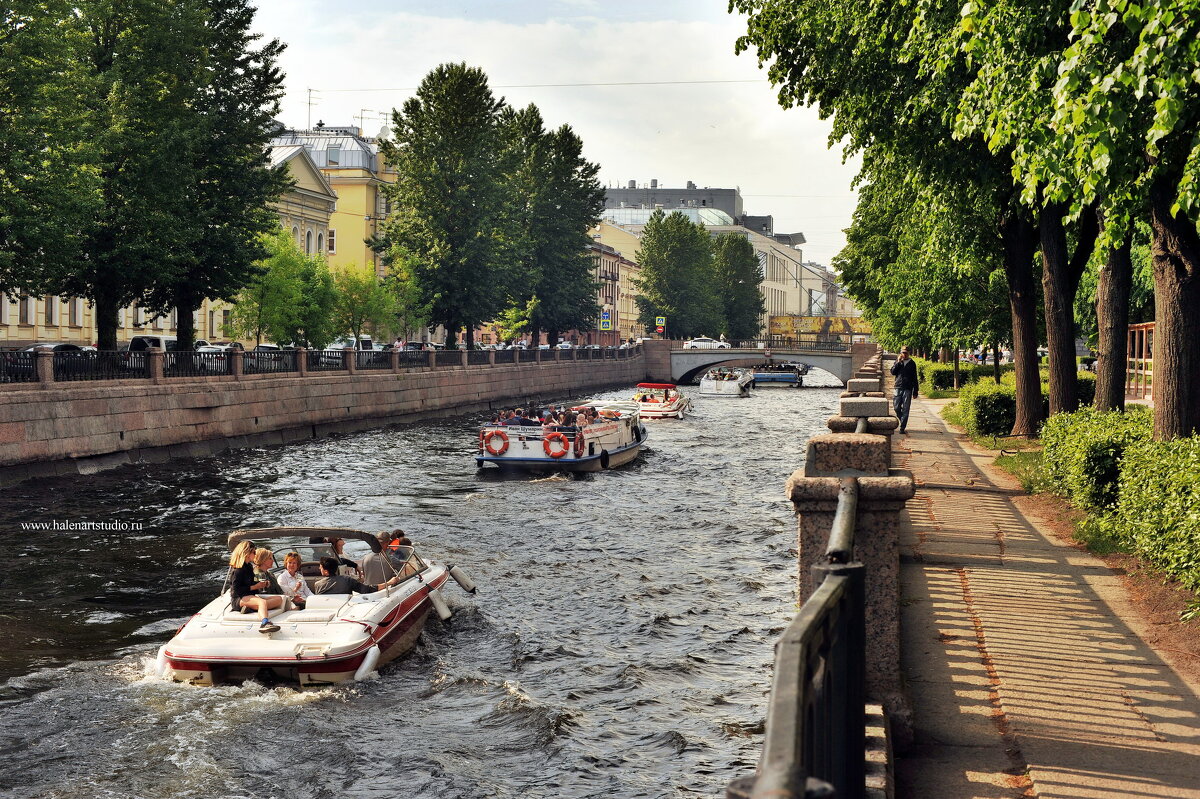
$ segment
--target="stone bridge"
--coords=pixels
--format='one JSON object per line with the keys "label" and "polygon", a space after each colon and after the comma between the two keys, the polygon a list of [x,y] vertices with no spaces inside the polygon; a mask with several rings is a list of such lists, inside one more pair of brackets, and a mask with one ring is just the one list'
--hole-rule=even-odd
{"label": "stone bridge", "polygon": [[802,361],[810,366],[827,371],[844,383],[853,377],[858,367],[877,351],[877,344],[817,344],[806,342],[788,345],[775,344],[724,349],[681,349],[681,342],[647,340],[643,342],[647,357],[647,369],[653,379],[685,384],[693,382],[708,369],[716,365],[747,366],[770,362]]}

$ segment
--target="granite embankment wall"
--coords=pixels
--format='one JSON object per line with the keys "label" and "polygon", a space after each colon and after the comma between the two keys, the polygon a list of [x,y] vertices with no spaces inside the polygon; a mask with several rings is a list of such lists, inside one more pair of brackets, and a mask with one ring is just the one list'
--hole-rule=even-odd
{"label": "granite embankment wall", "polygon": [[6,385],[0,391],[0,486],[40,475],[90,473],[125,463],[202,455],[233,447],[271,445],[393,423],[573,396],[602,387],[636,383],[644,378],[646,363],[641,355],[623,359],[410,369],[402,372],[313,374],[307,376],[262,374],[200,378],[174,378],[156,383],[121,379],[107,382]]}

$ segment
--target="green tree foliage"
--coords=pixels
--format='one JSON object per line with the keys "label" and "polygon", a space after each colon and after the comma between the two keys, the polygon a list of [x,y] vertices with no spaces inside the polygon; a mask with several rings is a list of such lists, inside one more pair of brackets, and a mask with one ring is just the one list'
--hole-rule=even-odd
{"label": "green tree foliage", "polygon": [[278,227],[278,216],[269,205],[286,189],[288,181],[284,168],[275,169],[269,164],[268,151],[281,96],[283,76],[274,64],[284,47],[277,39],[258,46],[259,36],[252,31],[254,8],[245,0],[196,0],[202,20],[197,33],[203,46],[201,62],[193,73],[186,113],[181,122],[187,132],[186,146],[175,155],[189,167],[190,184],[175,187],[187,200],[187,215],[179,221],[188,238],[186,247],[163,255],[163,272],[151,284],[144,300],[149,307],[164,310],[177,307],[179,348],[190,349],[195,333],[191,316],[206,298],[229,299],[244,285],[251,263],[264,256],[260,239]]}
{"label": "green tree foliage", "polygon": [[239,337],[252,338],[259,344],[265,339],[278,342],[289,342],[296,327],[296,311],[306,301],[304,283],[301,276],[307,260],[290,235],[280,229],[274,236],[264,237],[263,246],[268,256],[256,264],[251,278],[236,297],[231,316],[231,334]]}
{"label": "green tree foliage", "polygon": [[505,143],[504,164],[505,188],[508,195],[506,237],[514,268],[512,287],[514,307],[519,308],[535,295],[539,300],[529,325],[534,336],[545,330],[552,342],[562,330],[594,327],[598,311],[593,265],[587,253],[588,230],[596,224],[605,196],[597,177],[599,167],[583,158],[581,140],[568,125],[547,132],[537,106],[531,105],[519,111],[505,108],[501,115],[501,129]]}
{"label": "green tree foliage", "polygon": [[385,282],[389,290],[396,300],[391,318],[381,326],[388,335],[407,339],[411,331],[427,326],[429,318],[428,310],[421,303],[420,289],[413,276],[413,259],[397,259],[390,256],[396,253],[389,253],[385,260],[388,268],[388,272]]}
{"label": "green tree foliage", "polygon": [[348,335],[356,341],[367,331],[372,331],[389,325],[397,314],[397,299],[384,281],[380,280],[368,267],[360,270],[348,269],[337,273],[334,277],[335,292],[333,326],[335,334]]}
{"label": "green tree foliage", "polygon": [[531,322],[540,301],[534,296],[522,307],[515,306],[504,311],[498,318],[495,323],[500,332],[500,340],[506,343],[511,343],[532,330]]}
{"label": "green tree foliage", "polygon": [[382,188],[394,208],[384,226],[386,239],[395,252],[393,259],[412,264],[411,279],[431,322],[454,332],[465,327],[469,343],[475,326],[494,317],[506,306],[510,279],[504,261],[502,213],[506,197],[500,170],[501,139],[498,121],[504,103],[493,96],[483,71],[462,64],[442,64],[423,79],[414,96],[393,114],[394,141],[383,142],[380,151],[397,172],[397,182]]}
{"label": "green tree foliage", "polygon": [[90,75],[82,69],[82,59],[88,45],[82,25],[69,12],[72,5],[54,0],[13,0],[0,13],[0,161],[0,292],[40,294],[64,264],[78,260],[84,227],[100,204],[96,148],[80,133],[87,127],[86,99]]}
{"label": "green tree foliage", "polygon": [[757,338],[762,331],[762,318],[766,309],[761,290],[763,276],[761,266],[752,246],[743,235],[723,234],[715,238],[713,245],[715,279],[717,295],[722,304],[725,322],[724,333],[730,340],[743,340]]}
{"label": "green tree foliage", "polygon": [[713,334],[725,327],[716,290],[716,277],[713,260],[712,239],[702,225],[694,224],[681,213],[664,214],[660,208],[652,214],[643,230],[640,249],[641,277],[635,282],[639,293],[635,300],[639,313],[638,320],[648,331],[654,329],[655,316],[667,316],[667,336],[685,338]]}

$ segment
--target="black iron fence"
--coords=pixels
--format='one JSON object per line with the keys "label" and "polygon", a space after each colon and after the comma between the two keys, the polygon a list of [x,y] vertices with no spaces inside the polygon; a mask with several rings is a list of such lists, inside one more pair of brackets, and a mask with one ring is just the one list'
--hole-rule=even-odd
{"label": "black iron fence", "polygon": [[387,351],[371,350],[373,351],[355,351],[356,363],[357,368],[361,370],[390,370],[391,366],[391,353]]}
{"label": "black iron fence", "polygon": [[310,372],[321,372],[342,371],[346,370],[344,350],[312,350],[306,352],[306,369]]}
{"label": "black iron fence", "polygon": [[842,352],[849,351],[851,344],[851,336],[835,334],[818,334],[795,334],[788,336],[772,336],[765,338],[723,341],[699,340],[673,341],[673,346],[677,348],[690,349],[746,349],[769,350],[773,349],[827,352]]}
{"label": "black iron fence", "polygon": [[[123,379],[149,379],[152,375],[150,352],[74,351],[51,353],[54,382],[101,381]],[[161,354],[163,378],[232,376],[235,352],[218,352],[171,351]],[[243,374],[286,374],[299,372],[299,352],[295,350],[272,350],[249,350],[240,354]],[[394,356],[401,370],[430,367],[429,351],[403,350],[395,351],[354,351],[357,369],[365,371],[390,371]],[[0,384],[38,382],[37,354],[33,352],[0,351]],[[641,347],[624,348],[541,350],[542,362],[558,360],[627,359],[641,354]],[[531,349],[475,350],[466,352],[467,364],[484,367],[493,361],[498,365],[537,362],[540,351]],[[346,371],[346,351],[340,350],[309,350],[304,353],[307,372]],[[434,351],[434,364],[439,367],[461,366],[463,359],[463,350]]]}
{"label": "black iron fence", "polygon": [[232,374],[231,354],[226,352],[206,352],[177,351],[164,353],[163,372],[165,377],[188,377]]}
{"label": "black iron fence", "polygon": [[858,487],[855,477],[841,480],[841,489],[828,547],[822,561],[813,567],[815,589],[777,643],[774,677],[761,756],[756,776],[737,779],[727,787],[727,799],[815,799],[821,797],[860,799],[865,795],[865,585],[863,565],[852,558]]}
{"label": "black iron fence", "polygon": [[38,381],[35,356],[34,352],[5,352],[0,354],[0,383],[22,383]]}

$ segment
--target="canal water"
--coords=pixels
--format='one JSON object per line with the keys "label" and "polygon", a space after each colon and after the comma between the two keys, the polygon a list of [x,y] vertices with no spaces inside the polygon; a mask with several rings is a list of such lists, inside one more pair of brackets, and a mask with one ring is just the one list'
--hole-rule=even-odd
{"label": "canal water", "polygon": [[[806,441],[836,409],[837,388],[765,388],[742,400],[698,397],[687,420],[649,422],[649,444],[637,462],[618,470],[575,478],[504,475],[474,467],[478,414],[272,448],[22,484],[0,493],[0,525],[12,561],[0,574],[0,797],[79,799],[140,797],[289,799],[359,797],[718,797],[729,778],[752,772],[759,752],[775,640],[795,610],[794,516],[782,493],[786,477],[801,464]],[[218,590],[225,572],[224,535],[232,529],[277,524],[344,526],[375,530],[403,527],[426,557],[460,564],[481,587],[477,597],[447,588],[455,616],[445,624],[432,617],[416,650],[367,682],[308,691],[256,684],[208,688],[168,684],[147,675],[157,647]],[[127,529],[81,530],[88,521]],[[631,387],[594,396],[628,398]],[[72,529],[31,531],[29,522]]]}

